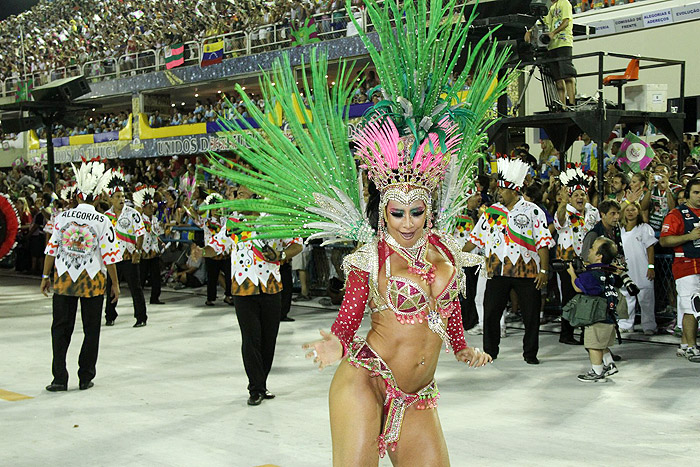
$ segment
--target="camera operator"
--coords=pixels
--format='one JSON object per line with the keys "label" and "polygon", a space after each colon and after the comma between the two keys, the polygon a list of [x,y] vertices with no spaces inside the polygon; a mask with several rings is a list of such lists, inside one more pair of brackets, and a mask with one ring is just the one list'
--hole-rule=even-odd
{"label": "camera operator", "polygon": [[661,232],[660,243],[662,247],[674,249],[675,255],[672,270],[676,285],[678,310],[678,324],[682,323],[682,332],[681,345],[676,355],[686,357],[691,362],[700,363],[700,350],[696,346],[699,310],[692,307],[693,295],[700,291],[700,178],[694,178],[687,183],[684,193],[686,202],[674,209],[666,216]]}
{"label": "camera operator", "polygon": [[[560,193],[561,201],[554,220],[554,224],[558,233],[557,254],[557,259],[567,261],[581,257],[584,237],[600,220],[599,211],[588,202],[588,188],[591,182],[592,178],[584,173],[579,165],[563,171],[558,178],[563,186]],[[565,271],[559,271],[558,276],[561,295],[561,305],[563,306],[576,294]],[[571,345],[578,345],[582,343],[574,339],[574,329],[569,322],[562,318],[559,342]]]}
{"label": "camera operator", "polygon": [[[575,79],[577,74],[572,62],[573,40],[573,13],[571,3],[567,0],[552,0],[552,4],[547,15],[542,19],[547,29],[546,38],[542,42],[548,42],[546,59],[558,59],[548,64],[557,88],[560,100],[564,107],[575,105],[576,83]],[[531,42],[533,29],[529,29],[525,35],[525,41]]]}
{"label": "camera operator", "polygon": [[618,372],[610,348],[614,344],[615,332],[615,312],[618,301],[618,295],[619,277],[615,274],[616,269],[610,265],[618,255],[614,242],[604,237],[598,237],[589,250],[587,258],[588,262],[584,272],[578,273],[570,263],[568,271],[571,284],[576,293],[605,298],[607,311],[605,320],[585,326],[584,339],[584,346],[588,351],[592,370],[577,377],[580,382],[605,382],[607,377]]}

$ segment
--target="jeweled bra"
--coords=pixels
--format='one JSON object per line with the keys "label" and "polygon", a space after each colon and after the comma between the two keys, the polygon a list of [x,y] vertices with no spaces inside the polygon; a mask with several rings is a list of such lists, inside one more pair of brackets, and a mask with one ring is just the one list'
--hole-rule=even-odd
{"label": "jeweled bra", "polygon": [[[454,310],[454,303],[458,298],[459,289],[457,278],[457,270],[453,271],[449,282],[440,294],[435,298],[435,307],[431,310],[430,303],[430,293],[425,291],[419,284],[412,280],[404,277],[391,275],[390,255],[386,260],[385,267],[387,282],[387,289],[384,297],[379,297],[383,303],[372,310],[376,312],[390,309],[401,324],[420,324],[427,320],[428,327],[446,342],[449,340],[446,331],[446,325],[443,320],[448,318]],[[442,251],[437,249],[444,255]]]}

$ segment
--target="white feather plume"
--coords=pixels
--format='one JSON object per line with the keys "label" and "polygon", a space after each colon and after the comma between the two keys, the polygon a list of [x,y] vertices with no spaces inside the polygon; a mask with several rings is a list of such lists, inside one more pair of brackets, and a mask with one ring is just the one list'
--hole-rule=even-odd
{"label": "white feather plume", "polygon": [[155,189],[151,187],[142,187],[133,192],[132,196],[134,204],[138,207],[142,207],[145,200],[152,201],[154,197],[155,193]]}
{"label": "white feather plume", "polygon": [[530,166],[525,162],[519,159],[500,158],[497,159],[497,163],[499,178],[514,184],[517,187],[522,187],[526,176],[530,168]]}
{"label": "white feather plume", "polygon": [[85,197],[95,197],[100,195],[106,186],[110,178],[110,170],[105,171],[105,166],[103,162],[98,161],[82,162],[80,169],[76,169],[75,165],[71,164],[75,176],[76,182],[75,189]]}

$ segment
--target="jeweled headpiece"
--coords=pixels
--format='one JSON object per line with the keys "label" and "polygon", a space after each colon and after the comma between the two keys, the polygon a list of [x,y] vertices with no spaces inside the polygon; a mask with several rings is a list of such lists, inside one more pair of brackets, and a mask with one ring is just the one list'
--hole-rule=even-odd
{"label": "jeweled headpiece", "polygon": [[530,167],[527,163],[519,159],[511,159],[507,157],[498,157],[497,162],[498,178],[497,183],[499,187],[519,191],[523,184]]}
{"label": "jeweled headpiece", "polygon": [[146,204],[154,202],[155,188],[142,185],[135,190],[132,196],[133,198],[134,205],[138,207],[142,207]]}
{"label": "jeweled headpiece", "polygon": [[366,169],[370,179],[381,193],[380,214],[390,199],[405,204],[410,204],[417,200],[423,200],[429,212],[431,208],[431,194],[443,179],[452,153],[461,141],[461,135],[457,134],[457,126],[444,117],[437,127],[442,132],[443,140],[435,133],[428,133],[422,141],[417,142],[414,134],[401,136],[392,119],[378,115],[369,120],[366,124],[355,131],[356,155],[362,163],[361,168]]}
{"label": "jeweled headpiece", "polygon": [[559,175],[559,179],[563,186],[566,186],[570,196],[575,190],[582,190],[587,194],[593,177],[585,173],[581,165],[577,164],[573,166],[570,166]]}

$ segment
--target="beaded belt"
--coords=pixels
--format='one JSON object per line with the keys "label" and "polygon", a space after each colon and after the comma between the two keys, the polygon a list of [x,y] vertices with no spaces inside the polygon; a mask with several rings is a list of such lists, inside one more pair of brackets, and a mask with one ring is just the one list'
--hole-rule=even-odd
{"label": "beaded belt", "polygon": [[369,345],[363,337],[355,337],[350,347],[348,361],[354,367],[367,369],[374,376],[379,376],[384,380],[386,387],[386,396],[384,404],[384,412],[385,420],[382,432],[377,439],[380,457],[384,457],[388,446],[393,452],[399,439],[403,419],[406,409],[415,404],[417,409],[421,410],[432,408],[436,408],[439,394],[435,379],[415,394],[409,394],[399,390],[391,370],[383,360]]}

